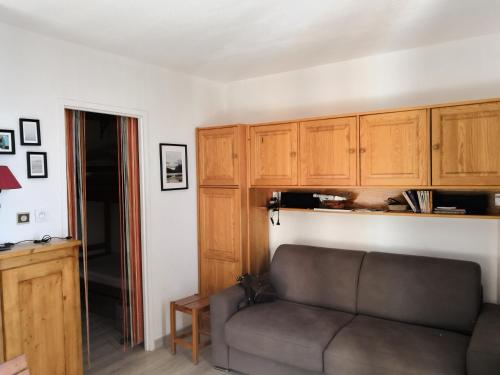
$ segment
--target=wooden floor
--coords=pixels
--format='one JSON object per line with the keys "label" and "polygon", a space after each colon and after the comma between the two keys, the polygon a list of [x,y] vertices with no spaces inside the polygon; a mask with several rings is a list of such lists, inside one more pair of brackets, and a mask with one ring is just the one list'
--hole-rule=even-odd
{"label": "wooden floor", "polygon": [[191,361],[191,353],[181,347],[178,347],[176,356],[171,354],[168,348],[162,348],[152,352],[146,352],[140,347],[130,351],[124,352],[120,343],[120,334],[117,330],[113,328],[113,322],[93,315],[91,322],[91,343],[92,347],[91,351],[92,367],[85,370],[85,374],[92,375],[116,374],[123,375],[141,374],[142,375],[170,374],[189,375],[220,375],[220,372],[212,368],[210,361],[210,346],[201,351],[200,360],[198,365],[193,365]]}

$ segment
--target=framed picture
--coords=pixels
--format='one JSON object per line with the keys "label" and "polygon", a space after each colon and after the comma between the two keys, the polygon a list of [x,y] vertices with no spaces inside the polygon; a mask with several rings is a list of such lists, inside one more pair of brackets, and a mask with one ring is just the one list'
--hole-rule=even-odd
{"label": "framed picture", "polygon": [[171,144],[161,143],[160,148],[161,183],[161,191],[170,190],[188,189],[187,158],[187,145],[179,144]]}
{"label": "framed picture", "polygon": [[21,145],[37,146],[41,146],[40,125],[40,121],[37,119],[33,119],[21,118],[19,119],[20,131],[20,141]]}
{"label": "framed picture", "polygon": [[6,130],[0,129],[0,155],[3,154],[15,154],[15,142],[14,131],[12,130]]}
{"label": "framed picture", "polygon": [[47,163],[47,152],[27,152],[27,164],[28,178],[48,178]]}

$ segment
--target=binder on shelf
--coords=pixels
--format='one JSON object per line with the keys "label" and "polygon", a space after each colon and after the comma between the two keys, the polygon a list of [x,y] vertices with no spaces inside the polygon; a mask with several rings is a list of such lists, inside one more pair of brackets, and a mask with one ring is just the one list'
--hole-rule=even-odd
{"label": "binder on shelf", "polygon": [[432,191],[424,190],[407,190],[402,193],[404,197],[410,206],[414,213],[433,213],[433,196]]}
{"label": "binder on shelf", "polygon": [[404,197],[408,203],[413,212],[416,213],[417,211],[417,210],[414,204],[407,191],[403,191],[402,193]]}

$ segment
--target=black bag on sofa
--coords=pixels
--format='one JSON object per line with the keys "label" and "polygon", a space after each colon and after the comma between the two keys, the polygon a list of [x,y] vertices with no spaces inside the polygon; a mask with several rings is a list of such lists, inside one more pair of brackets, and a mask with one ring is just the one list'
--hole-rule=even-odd
{"label": "black bag on sofa", "polygon": [[269,276],[268,274],[256,276],[248,274],[244,274],[237,277],[238,285],[244,289],[245,293],[245,299],[238,305],[238,309],[240,309],[255,304],[273,302],[277,298],[277,294],[274,288],[270,282]]}

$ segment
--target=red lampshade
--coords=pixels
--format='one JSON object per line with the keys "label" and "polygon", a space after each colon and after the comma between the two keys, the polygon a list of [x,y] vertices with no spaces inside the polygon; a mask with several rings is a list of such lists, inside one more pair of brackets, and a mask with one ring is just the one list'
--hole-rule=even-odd
{"label": "red lampshade", "polygon": [[15,177],[7,166],[0,166],[0,191],[4,189],[16,189],[21,188],[21,186]]}

